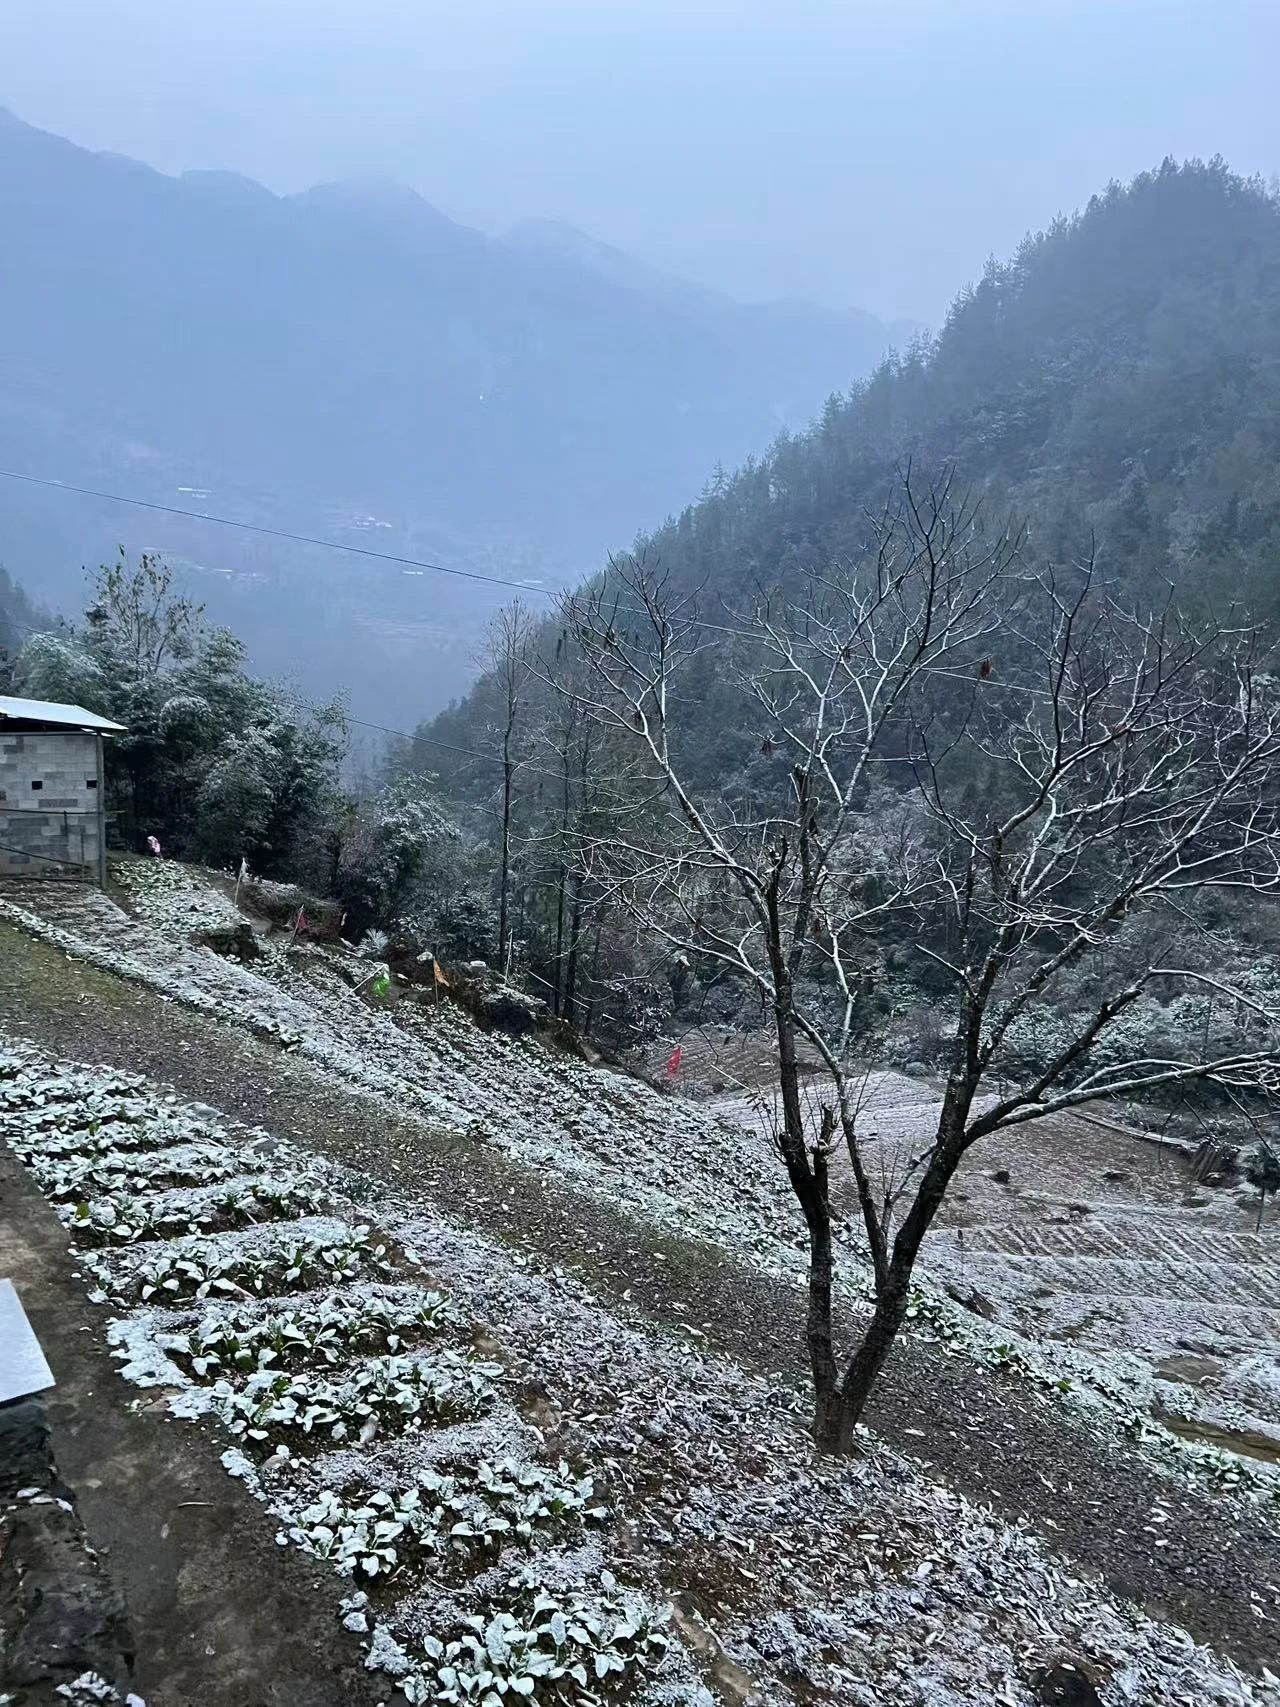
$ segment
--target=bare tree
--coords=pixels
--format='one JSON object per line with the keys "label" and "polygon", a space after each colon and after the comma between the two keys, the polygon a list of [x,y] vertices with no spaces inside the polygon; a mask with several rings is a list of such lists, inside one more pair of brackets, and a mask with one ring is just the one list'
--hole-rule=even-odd
{"label": "bare tree", "polygon": [[501,745],[501,774],[498,960],[499,969],[504,976],[510,971],[511,950],[510,905],[512,833],[515,781],[521,758],[518,748],[522,696],[529,677],[529,643],[532,625],[527,608],[518,599],[497,613],[489,628],[482,666],[491,677],[497,700],[495,716]]}
{"label": "bare tree", "polygon": [[580,693],[567,688],[572,671],[581,677],[581,660],[574,648],[565,646],[562,634],[552,658],[541,660],[536,668],[542,683],[555,683],[559,691],[549,697],[539,735],[558,785],[554,818],[540,829],[537,839],[545,844],[553,860],[554,918],[551,928],[550,980],[552,1012],[574,1024],[577,1020],[580,954],[583,944],[587,878],[583,856],[584,830],[595,808],[599,785],[595,770],[600,758],[601,729],[585,712]]}
{"label": "bare tree", "polygon": [[[1214,1081],[1245,1097],[1274,1089],[1279,1058],[1269,1016],[1251,1005],[1258,1035],[1230,1054],[1148,1058],[1132,1017],[1173,982],[1207,981],[1244,1002],[1242,993],[1169,955],[1137,960],[1126,949],[1130,920],[1158,914],[1169,942],[1197,898],[1214,888],[1276,892],[1280,835],[1274,802],[1280,746],[1280,706],[1247,631],[1193,630],[1166,616],[1138,617],[1097,586],[1090,565],[1063,578],[1022,568],[1023,543],[1007,528],[987,533],[979,510],[945,478],[923,493],[909,473],[857,561],[809,575],[799,598],[763,597],[749,620],[710,626],[641,563],[623,562],[577,607],[576,630],[593,675],[583,703],[594,720],[626,733],[642,754],[660,804],[615,825],[589,849],[596,883],[671,949],[719,964],[760,993],[777,1036],[778,1149],[809,1236],[807,1347],[815,1390],[814,1436],[823,1449],[844,1451],[905,1317],[919,1251],[963,1156],[986,1135],[1095,1101]],[[933,1137],[914,1154],[880,1148],[862,1132],[859,987],[875,977],[886,943],[912,941],[948,991],[948,1072]],[[763,780],[733,796],[692,785],[679,685],[692,659],[710,644],[721,647],[759,719]],[[847,1156],[875,1307],[853,1333],[836,1319],[831,1163]],[[1028,1049],[1027,1034],[1068,977],[1087,965],[1096,980],[1091,1001],[1045,1057]],[[800,1051],[818,1061],[826,1088],[806,1118]]]}

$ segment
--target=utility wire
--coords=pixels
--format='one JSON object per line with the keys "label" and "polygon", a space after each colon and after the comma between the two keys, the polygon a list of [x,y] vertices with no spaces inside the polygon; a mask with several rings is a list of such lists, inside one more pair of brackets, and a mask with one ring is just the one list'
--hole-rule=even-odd
{"label": "utility wire", "polygon": [[[414,744],[422,744],[500,766],[507,762],[501,755],[414,732],[409,732],[356,717],[344,712],[341,719],[344,723],[367,729]],[[271,691],[279,701],[319,716],[326,716],[332,708],[319,706],[308,700],[273,687]],[[526,760],[512,760],[516,768],[523,773],[544,776],[558,782],[563,782],[563,772],[532,764]],[[32,634],[57,633],[8,616],[7,621],[11,627]]]}
{"label": "utility wire", "polygon": [[[502,756],[432,737],[408,732],[344,714],[343,721],[415,744],[424,744],[501,766],[507,762]],[[511,764],[520,772],[545,776],[562,782],[562,773],[518,759],[512,759]],[[324,715],[326,709],[303,699],[277,690],[277,696],[281,701],[320,716]]]}
{"label": "utility wire", "polygon": [[468,580],[512,589],[518,592],[553,599],[559,594],[528,583],[360,546],[226,517],[209,512],[195,511],[129,496],[83,487],[65,482],[0,468],[0,478],[188,519],[197,520],[273,538],[324,548]]}
{"label": "utility wire", "polygon": [[[110,492],[82,487],[66,482],[0,468],[0,477],[60,492],[74,494],[294,542],[496,586],[555,600],[559,594],[519,581],[313,536]],[[416,744],[423,744],[499,765],[505,762],[500,756],[416,733],[412,734],[348,715],[345,722]],[[759,639],[758,633],[752,629],[713,622],[697,617],[688,619],[691,627],[742,638]],[[321,708],[292,696],[280,694],[279,698],[319,715]],[[528,773],[540,774],[559,781],[559,773],[524,763],[519,766]],[[618,614],[643,617],[649,613],[627,606],[618,606]],[[34,633],[42,631],[11,618],[10,625]],[[1020,685],[1014,691],[1035,692]]]}
{"label": "utility wire", "polygon": [[[410,557],[222,516],[209,512],[195,511],[121,494],[83,487],[63,481],[0,468],[0,477],[58,492],[80,495],[172,516],[199,521],[287,541],[360,556],[369,559],[510,589],[522,594],[558,601],[562,594],[534,584]],[[702,630],[753,639],[753,630],[691,617],[688,624]],[[618,614],[644,618],[650,613],[635,607],[618,605]]]}

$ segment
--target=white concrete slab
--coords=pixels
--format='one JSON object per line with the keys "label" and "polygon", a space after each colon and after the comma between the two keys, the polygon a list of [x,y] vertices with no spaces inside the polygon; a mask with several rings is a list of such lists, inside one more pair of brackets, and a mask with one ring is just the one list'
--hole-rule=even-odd
{"label": "white concrete slab", "polygon": [[55,1385],[53,1375],[12,1282],[0,1279],[0,1403],[37,1393]]}

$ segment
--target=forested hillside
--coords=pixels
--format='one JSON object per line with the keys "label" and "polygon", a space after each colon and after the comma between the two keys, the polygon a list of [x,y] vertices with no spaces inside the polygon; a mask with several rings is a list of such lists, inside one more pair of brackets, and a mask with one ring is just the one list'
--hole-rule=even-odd
{"label": "forested hillside", "polygon": [[[698,618],[661,727],[685,779],[719,820],[735,810],[756,826],[755,847],[793,815],[785,773],[791,757],[767,683],[742,680],[759,662],[758,600],[781,587],[772,612],[793,632],[818,575],[826,597],[857,586],[887,534],[918,567],[922,526],[905,513],[904,474],[925,508],[944,482],[948,549],[1000,557],[993,609],[1006,597],[1009,633],[991,632],[981,662],[989,702],[1008,685],[1005,722],[1025,709],[1029,663],[1050,637],[1020,602],[1028,579],[1054,572],[1069,602],[1081,588],[1080,564],[1092,564],[1092,599],[1112,597],[1120,610],[1161,609],[1237,625],[1244,610],[1269,629],[1280,617],[1280,205],[1273,194],[1215,162],[1167,163],[1035,236],[958,297],[939,337],[918,343],[831,404],[810,433],[785,437],[617,559],[618,612],[610,619],[606,594],[583,652],[582,609],[546,617],[537,605],[524,616],[519,656],[500,634],[492,668],[462,703],[424,727],[402,761],[439,776],[456,809],[470,808],[494,866],[510,875],[513,951],[571,1012],[598,974],[599,998],[639,1029],[671,1010],[745,1018],[743,992],[708,1001],[708,968],[624,923],[616,879],[600,872],[600,843],[616,836],[618,803],[672,798],[650,754],[627,743],[655,703],[622,697],[622,722],[592,716],[601,645],[650,669],[652,636],[637,605],[637,577],[661,578],[664,602]],[[896,986],[892,952],[865,988],[882,1008],[930,1010],[930,964],[910,955],[909,989]],[[980,799],[1001,776],[967,734],[968,800]],[[916,716],[951,714],[953,692],[938,675]],[[896,925],[904,954],[919,924]],[[686,895],[706,892],[695,860]],[[937,1037],[904,1045],[930,1055]],[[1099,614],[1104,630],[1119,633],[1115,616]]]}
{"label": "forested hillside", "polygon": [[[1012,260],[990,263],[981,281],[960,293],[937,339],[918,341],[829,405],[811,432],[780,438],[767,455],[713,481],[700,501],[641,541],[639,553],[668,572],[675,588],[698,591],[701,615],[723,623],[750,607],[756,588],[793,583],[798,573],[857,553],[868,541],[868,517],[885,503],[897,472],[911,459],[926,479],[948,465],[983,495],[990,517],[1010,513],[1027,528],[1031,559],[1064,562],[1096,552],[1099,571],[1156,599],[1167,582],[1184,604],[1239,600],[1264,621],[1280,615],[1280,203],[1263,186],[1234,176],[1222,162],[1166,163],[1127,186],[1113,185],[1080,212],[1027,239]],[[718,654],[701,660],[705,779],[721,778],[744,750],[717,694]],[[472,743],[487,722],[491,684],[482,682],[468,699],[423,732]],[[448,776],[456,762],[442,751],[428,762]],[[472,786],[466,766],[455,770],[461,787]]]}
{"label": "forested hillside", "polygon": [[2,691],[10,673],[13,658],[29,634],[47,624],[49,619],[36,608],[6,570],[0,567],[0,691]]}

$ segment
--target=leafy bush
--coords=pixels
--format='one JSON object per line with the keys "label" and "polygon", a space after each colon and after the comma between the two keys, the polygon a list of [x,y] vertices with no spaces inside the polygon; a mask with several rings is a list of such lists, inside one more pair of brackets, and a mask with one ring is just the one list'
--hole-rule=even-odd
{"label": "leafy bush", "polygon": [[339,1382],[322,1376],[259,1371],[238,1390],[222,1380],[213,1389],[217,1413],[233,1433],[261,1446],[282,1433],[324,1434],[336,1442],[355,1437],[364,1443],[390,1428],[397,1431],[418,1426],[423,1419],[440,1420],[474,1415],[487,1408],[496,1395],[492,1383],[504,1374],[501,1366],[451,1349],[428,1361],[401,1357],[371,1359]]}
{"label": "leafy bush", "polygon": [[538,1703],[591,1707],[615,1690],[630,1672],[653,1669],[665,1655],[670,1641],[665,1629],[668,1615],[654,1611],[640,1596],[621,1589],[610,1572],[601,1572],[598,1589],[579,1589],[556,1597],[542,1589],[533,1571],[526,1569],[509,1579],[509,1605],[465,1621],[464,1633],[449,1641],[428,1637],[422,1645],[435,1670],[410,1675],[400,1685],[412,1707],[427,1703],[475,1703],[477,1707],[502,1707],[508,1694]]}
{"label": "leafy bush", "polygon": [[511,1540],[531,1544],[535,1534],[607,1519],[608,1507],[594,1502],[594,1485],[590,1478],[575,1479],[564,1461],[553,1469],[507,1460],[445,1475],[424,1470],[410,1487],[399,1492],[375,1491],[358,1505],[349,1504],[332,1491],[324,1491],[283,1534],[295,1544],[328,1561],[344,1576],[384,1577],[400,1569],[412,1554],[469,1556],[497,1552]]}

